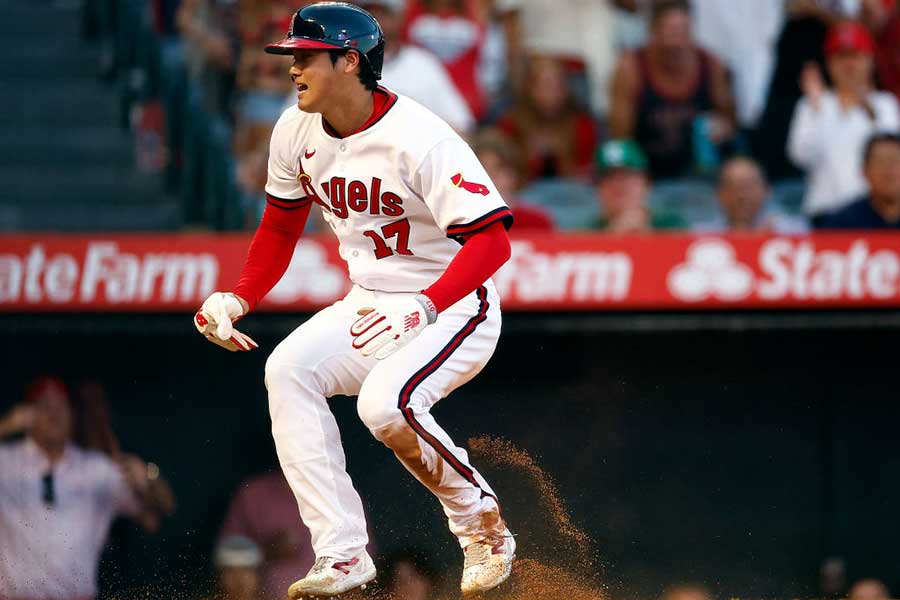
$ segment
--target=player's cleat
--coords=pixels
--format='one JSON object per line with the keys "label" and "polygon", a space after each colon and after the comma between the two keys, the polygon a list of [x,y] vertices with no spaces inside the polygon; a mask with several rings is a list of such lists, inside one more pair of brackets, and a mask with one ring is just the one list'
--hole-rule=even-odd
{"label": "player's cleat", "polygon": [[291,600],[298,600],[308,598],[330,598],[358,588],[365,589],[366,585],[376,577],[376,568],[371,558],[366,551],[361,556],[348,560],[342,560],[329,557],[320,557],[306,576],[289,587],[288,593]]}
{"label": "player's cleat", "polygon": [[466,594],[484,592],[492,589],[504,582],[511,574],[513,561],[515,560],[516,543],[514,537],[508,529],[504,529],[503,533],[498,536],[489,537],[481,541],[471,544],[464,549],[465,559],[461,585],[462,592]]}

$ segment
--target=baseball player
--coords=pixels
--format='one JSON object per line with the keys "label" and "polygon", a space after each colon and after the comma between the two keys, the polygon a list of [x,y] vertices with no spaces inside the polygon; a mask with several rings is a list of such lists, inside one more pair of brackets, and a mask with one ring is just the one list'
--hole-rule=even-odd
{"label": "baseball player", "polygon": [[338,427],[326,401],[333,395],[358,395],[358,415],[376,438],[390,448],[405,467],[438,498],[465,555],[461,586],[464,593],[487,591],[510,576],[516,544],[503,519],[496,494],[429,412],[435,403],[475,376],[492,356],[501,329],[499,300],[490,276],[510,257],[511,213],[469,146],[442,120],[412,100],[378,85],[385,45],[381,28],[372,15],[349,3],[322,2],[298,10],[286,38],[266,47],[266,52],[294,57],[289,73],[297,91],[298,103],[284,112],[272,132],[265,212],[251,245],[235,291],[210,295],[194,319],[197,327],[208,339],[233,350],[251,350],[257,345],[232,324],[252,310],[284,274],[311,209],[320,210],[338,238],[354,286],[347,296],[303,323],[276,347],[267,361],[265,375],[274,438],[281,467],[297,499],[303,521],[310,529],[317,562],[308,574],[289,588],[291,598],[337,595],[363,586],[377,575],[365,548],[368,540],[362,503],[347,473]]}

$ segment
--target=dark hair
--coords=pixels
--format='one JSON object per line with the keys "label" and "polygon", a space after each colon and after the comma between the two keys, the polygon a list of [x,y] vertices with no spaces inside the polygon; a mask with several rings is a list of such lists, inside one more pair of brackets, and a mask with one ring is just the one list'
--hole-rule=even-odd
{"label": "dark hair", "polygon": [[670,11],[682,11],[690,14],[690,3],[686,0],[664,0],[653,4],[650,15],[650,22],[651,26],[656,25],[660,18]]}
{"label": "dark hair", "polygon": [[[359,69],[358,74],[359,79],[367,91],[373,91],[378,87],[378,82],[365,56],[360,53]],[[327,50],[333,65],[336,65],[337,60],[348,53],[351,49],[333,49],[335,50]]]}
{"label": "dark hair", "polygon": [[900,146],[900,135],[893,133],[877,133],[870,137],[864,149],[864,158],[863,165],[867,166],[876,145],[883,143],[893,143]]}

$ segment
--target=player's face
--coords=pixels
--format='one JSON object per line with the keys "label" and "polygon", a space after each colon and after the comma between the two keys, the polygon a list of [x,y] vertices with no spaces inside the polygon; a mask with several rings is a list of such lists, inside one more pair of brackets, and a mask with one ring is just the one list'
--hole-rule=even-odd
{"label": "player's face", "polygon": [[305,112],[322,112],[327,106],[334,91],[338,86],[338,79],[344,58],[339,58],[336,64],[333,64],[327,50],[294,50],[294,62],[289,71],[292,80],[297,91],[298,107]]}

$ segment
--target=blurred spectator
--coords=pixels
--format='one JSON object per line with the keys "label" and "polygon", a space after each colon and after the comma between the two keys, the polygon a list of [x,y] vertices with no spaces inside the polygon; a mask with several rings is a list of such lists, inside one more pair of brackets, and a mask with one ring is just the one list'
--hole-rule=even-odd
{"label": "blurred spectator", "polygon": [[488,16],[485,4],[478,0],[408,0],[405,30],[405,36],[408,41],[430,51],[439,58],[446,68],[452,80],[466,101],[472,114],[477,119],[483,118],[487,105],[478,81],[478,67],[487,30]]}
{"label": "blurred spectator", "polygon": [[238,28],[239,18],[239,3],[227,0],[182,0],[176,14],[176,26],[185,42],[187,64],[190,73],[196,78],[202,80],[206,97],[211,109],[221,111],[227,110],[233,87],[240,52],[241,36]]}
{"label": "blurred spectator", "polygon": [[843,558],[836,556],[832,556],[824,559],[820,565],[819,574],[819,597],[825,599],[831,599],[844,598],[844,592],[846,585],[846,564]]}
{"label": "blurred spectator", "polygon": [[527,87],[534,84],[526,76],[525,60],[527,56],[543,56],[556,58],[564,63],[569,71],[580,76],[576,80],[584,83],[575,88],[576,94],[585,106],[590,106],[597,116],[607,114],[609,82],[616,57],[613,45],[613,11],[608,0],[567,0],[563,10],[558,0],[495,0],[494,4],[503,21],[506,37],[510,79],[518,96],[527,93]]}
{"label": "blurred spectator", "polygon": [[880,88],[889,91],[900,99],[900,9],[896,0],[862,0],[862,10],[861,17],[863,21],[873,34],[876,46],[875,58],[877,78]]}
{"label": "blurred spectator", "polygon": [[687,3],[679,0],[669,0],[656,4],[653,9],[647,46],[623,55],[618,63],[613,81],[610,117],[611,132],[614,137],[636,139],[649,157],[649,172],[654,179],[680,177],[691,173],[698,166],[710,169],[713,161],[700,149],[720,145],[733,137],[734,131],[732,97],[726,72],[716,58],[696,45],[692,37],[690,15]]}
{"label": "blurred spectator", "polygon": [[238,124],[247,126],[267,124],[271,128],[286,108],[296,102],[292,83],[288,74],[290,63],[283,58],[262,52],[261,47],[265,41],[284,37],[291,24],[294,3],[282,2],[271,2],[268,10],[263,17],[257,17],[261,22],[252,28],[242,24],[242,47],[237,68],[236,85],[238,94],[235,114]]}
{"label": "blurred spectator", "polygon": [[468,105],[451,80],[444,66],[433,54],[419,47],[406,43],[402,36],[406,0],[361,0],[358,4],[376,18],[382,27],[386,40],[385,52],[381,83],[391,89],[408,96],[424,105],[446,121],[456,130],[461,133],[469,132],[474,127],[474,119]]}
{"label": "blurred spectator", "polygon": [[751,141],[754,156],[762,163],[770,179],[777,180],[789,177],[796,177],[800,174],[788,158],[786,149],[789,126],[797,103],[802,95],[800,84],[801,72],[810,61],[824,66],[824,40],[829,27],[840,20],[855,16],[858,11],[858,0],[787,0],[788,15],[776,46],[775,70],[772,76],[764,111]]}
{"label": "blurred spectator", "polygon": [[709,224],[702,224],[696,229],[713,231],[770,232],[786,234],[807,232],[808,228],[805,222],[787,217],[767,204],[771,190],[764,174],[759,164],[751,158],[739,156],[724,163],[720,170],[717,187],[717,197],[721,211],[720,218]]}
{"label": "blurred spectator", "polygon": [[784,19],[784,0],[733,0],[726,2],[719,0],[691,0],[693,28],[698,43],[724,61],[733,77],[734,93],[738,123],[743,128],[750,129],[755,126],[764,108],[775,59],[775,47]]}
{"label": "blurred spectator", "polygon": [[315,561],[315,555],[311,545],[309,532],[301,520],[296,500],[281,471],[274,470],[242,482],[230,504],[220,535],[222,541],[234,536],[239,536],[252,541],[261,549],[264,559],[261,571],[264,598],[283,598],[286,589],[298,578],[298,574],[306,573]]}
{"label": "blurred spectator", "polygon": [[711,593],[706,587],[698,584],[689,583],[674,585],[666,588],[660,597],[660,600],[713,600]]}
{"label": "blurred spectator", "polygon": [[856,582],[851,588],[848,596],[848,600],[889,600],[890,596],[888,589],[884,583],[876,579],[863,579]]}
{"label": "blurred spectator", "polygon": [[613,233],[633,233],[646,232],[656,229],[670,229],[683,228],[688,224],[677,215],[651,211],[648,202],[651,190],[651,182],[647,174],[647,159],[638,144],[630,140],[612,140],[602,145],[597,154],[598,183],[597,187],[598,199],[601,204],[601,217],[594,227]]}
{"label": "blurred spectator", "polygon": [[391,598],[406,600],[428,600],[432,598],[437,586],[437,579],[431,560],[420,551],[412,549],[403,549],[391,555],[387,562],[387,574],[386,587]]}
{"label": "blurred spectator", "polygon": [[828,89],[817,65],[809,64],[804,70],[802,77],[804,96],[797,107],[788,138],[788,153],[795,162],[806,169],[809,186],[804,202],[804,211],[813,218],[840,208],[865,191],[861,165],[864,144],[873,133],[882,131],[893,132],[900,130],[900,112],[896,98],[889,93],[873,91],[872,79],[874,43],[868,31],[857,22],[844,22],[833,27],[828,34],[825,47],[828,69],[834,84],[833,91]]}
{"label": "blurred spectator", "polygon": [[526,77],[528,83],[524,95],[520,97],[507,113],[498,120],[497,126],[525,153],[526,179],[572,177],[585,177],[589,175],[593,152],[597,142],[596,128],[590,115],[577,109],[569,85],[564,66],[559,60],[545,57],[533,57],[528,61]]}
{"label": "blurred spectator", "polygon": [[864,155],[864,172],[869,190],[868,194],[836,212],[824,215],[819,221],[819,226],[825,228],[858,229],[893,229],[900,228],[900,136],[893,134],[882,134],[874,136],[868,143]]}
{"label": "blurred spectator", "polygon": [[261,600],[262,596],[262,579],[259,572],[263,561],[263,555],[259,548],[252,540],[239,536],[232,536],[221,540],[215,551],[214,560],[216,571],[216,586],[214,600]]}
{"label": "blurred spectator", "polygon": [[68,389],[58,378],[42,377],[28,388],[25,401],[0,420],[0,437],[23,433],[23,440],[0,444],[0,598],[11,600],[39,598],[43,600],[90,600],[97,595],[97,568],[111,522],[119,514],[130,516],[151,532],[159,527],[159,517],[174,510],[174,497],[156,467],[132,455],[106,454],[98,448],[115,452],[118,447],[114,434],[109,430],[108,414],[99,395],[87,401],[93,405],[87,412],[74,403]]}
{"label": "blurred spectator", "polygon": [[521,162],[516,146],[495,130],[486,129],[479,132],[471,141],[471,146],[508,206],[513,209],[516,231],[552,231],[554,227],[552,215],[541,207],[523,203],[517,197],[521,184]]}

